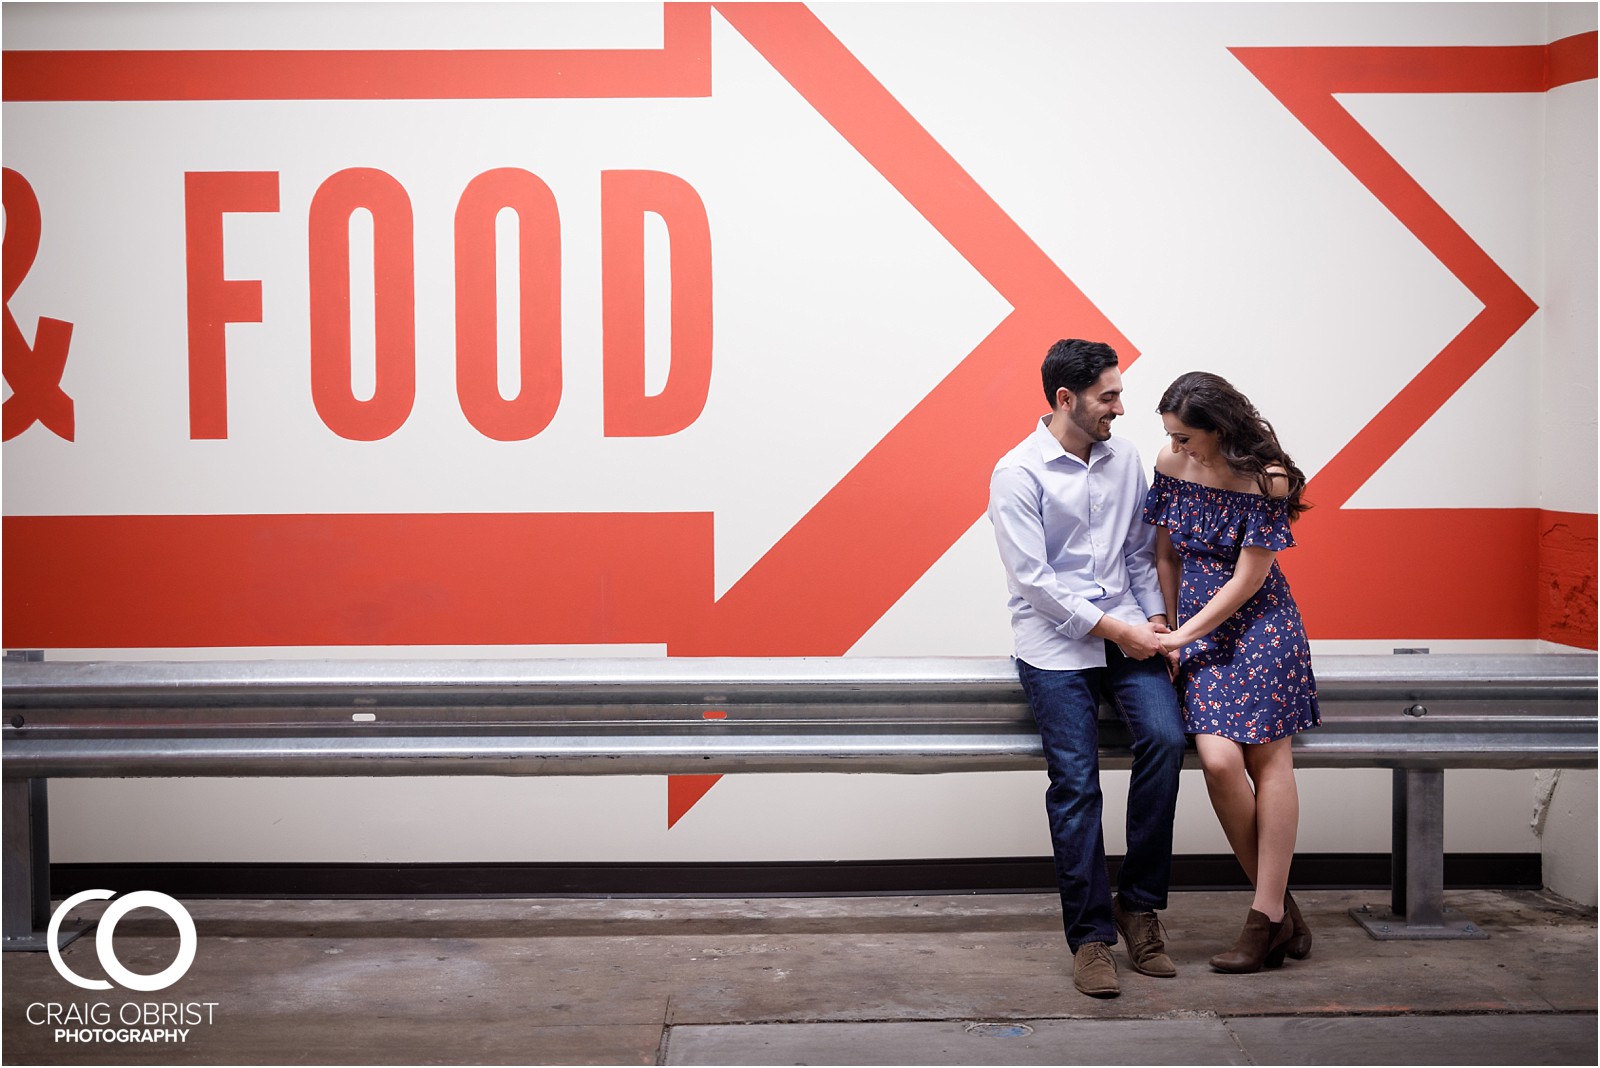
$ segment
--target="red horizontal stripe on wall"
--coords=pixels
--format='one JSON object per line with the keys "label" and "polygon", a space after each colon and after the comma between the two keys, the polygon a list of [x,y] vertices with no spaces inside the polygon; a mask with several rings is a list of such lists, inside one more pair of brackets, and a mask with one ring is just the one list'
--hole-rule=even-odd
{"label": "red horizontal stripe on wall", "polygon": [[[1313,639],[1425,638],[1430,639],[1543,639],[1588,648],[1595,648],[1595,516],[1544,512],[1534,509],[1312,509],[1294,528],[1298,547],[1279,556]],[[1573,550],[1558,560],[1541,547],[1553,540]],[[1559,577],[1558,605],[1549,605],[1552,577]],[[1573,533],[1572,541],[1550,532],[1558,528]],[[1581,551],[1586,531],[1588,552]]]}
{"label": "red horizontal stripe on wall", "polygon": [[[625,514],[266,515],[240,516],[5,517],[4,640],[9,647],[66,648],[673,643],[692,641],[695,655],[801,655],[750,622],[756,633],[720,635],[712,600],[712,517],[701,513]],[[1313,510],[1296,527],[1298,547],[1280,556],[1314,639],[1535,639],[1595,648],[1596,516],[1529,509]]]}
{"label": "red horizontal stripe on wall", "polygon": [[703,513],[569,514],[309,515],[16,517],[4,518],[4,641],[11,647],[54,648],[663,643],[687,619],[702,615],[712,596],[712,518]]}
{"label": "red horizontal stripe on wall", "polygon": [[668,3],[663,8],[663,45],[662,49],[526,50],[201,50],[5,51],[3,59],[4,101],[40,101],[591,98],[702,97],[711,95],[709,5]]}
{"label": "red horizontal stripe on wall", "polygon": [[1596,51],[1600,44],[1600,31],[1592,31],[1554,41],[1548,48],[1546,79],[1547,89],[1596,78],[1600,71],[1600,57]]}

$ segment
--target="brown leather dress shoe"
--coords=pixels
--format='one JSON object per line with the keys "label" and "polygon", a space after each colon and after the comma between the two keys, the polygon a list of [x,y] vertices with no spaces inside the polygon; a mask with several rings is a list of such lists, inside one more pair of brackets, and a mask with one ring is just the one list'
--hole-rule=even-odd
{"label": "brown leather dress shoe", "polygon": [[1169,978],[1177,975],[1177,970],[1165,950],[1163,929],[1158,915],[1153,911],[1129,911],[1124,909],[1119,895],[1113,899],[1113,916],[1116,927],[1126,946],[1131,967],[1136,971],[1152,977]]}
{"label": "brown leather dress shoe", "polygon": [[1074,985],[1078,991],[1092,997],[1107,998],[1119,996],[1120,988],[1115,963],[1109,947],[1100,941],[1081,944],[1074,952]]}

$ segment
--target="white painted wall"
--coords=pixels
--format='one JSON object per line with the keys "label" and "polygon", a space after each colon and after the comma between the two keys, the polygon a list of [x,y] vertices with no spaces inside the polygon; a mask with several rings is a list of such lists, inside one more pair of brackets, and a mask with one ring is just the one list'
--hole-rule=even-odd
{"label": "white painted wall", "polygon": [[[1600,478],[1596,470],[1597,354],[1600,350],[1595,295],[1600,286],[1596,271],[1597,177],[1594,132],[1597,128],[1596,97],[1592,83],[1557,87],[1545,100],[1544,237],[1544,328],[1541,390],[1539,490],[1541,507],[1554,511],[1587,512],[1595,510]],[[1597,839],[1595,772],[1568,770],[1550,773],[1554,783],[1548,809],[1535,808],[1547,886],[1566,897],[1591,906],[1596,904]],[[1593,28],[1595,12],[1588,4],[1550,4],[1550,27],[1554,38]]]}
{"label": "white painted wall", "polygon": [[[11,308],[28,332],[41,314],[78,321],[69,381],[86,432],[71,446],[36,428],[4,445],[6,515],[363,511],[716,510],[716,589],[720,595],[1005,314],[1004,301],[716,14],[711,98],[640,102],[5,104],[5,165],[27,174],[44,204],[46,244]],[[1590,4],[912,4],[818,4],[823,23],[1140,349],[1120,430],[1149,458],[1162,440],[1152,409],[1164,382],[1194,366],[1220,370],[1250,393],[1312,475],[1477,312],[1476,302],[1226,50],[1236,46],[1538,44],[1595,28]],[[776,860],[1043,855],[1042,772],[964,776],[749,776],[726,779],[669,832],[662,778],[54,782],[51,801],[57,861],[210,860]],[[1351,500],[1359,508],[1488,507],[1595,512],[1595,82],[1537,95],[1373,95],[1341,101],[1544,309]],[[654,167],[688,178],[709,206],[717,252],[717,369],[707,411],[689,432],[653,442],[604,440],[599,431],[597,168]],[[450,210],[468,177],[505,162],[539,171],[564,207],[568,382],[560,416],[539,438],[507,448],[466,431],[450,393]],[[405,432],[359,448],[319,426],[305,389],[305,210],[316,184],[335,169],[380,165],[403,179],[418,212],[419,401]],[[472,4],[7,4],[5,48],[656,48],[661,37],[656,5]],[[235,439],[211,450],[185,439],[181,170],[253,169],[282,173],[282,211],[228,220],[229,275],[263,279],[266,320],[229,328]],[[1003,582],[986,521],[980,519],[851,650],[852,655],[1003,655],[1010,650]],[[1590,888],[1563,881],[1560,892],[1593,902],[1593,777],[1565,778],[1538,834],[1536,773],[1449,772],[1447,850],[1567,852],[1587,841]],[[1380,771],[1302,772],[1303,852],[1387,850],[1390,776]],[[1313,645],[1318,653],[1426,645],[1439,652],[1549,650],[1537,640],[1465,642],[1409,631],[1398,611],[1393,636]],[[1199,780],[1186,772],[1177,833],[1180,852],[1226,851]],[[372,655],[373,649],[50,650],[52,658]],[[386,649],[387,656],[662,654],[647,647]],[[1108,773],[1108,850],[1119,852],[1123,776]]]}
{"label": "white painted wall", "polygon": [[1547,887],[1567,898],[1592,907],[1597,901],[1597,873],[1595,859],[1595,836],[1592,830],[1597,804],[1596,774],[1593,770],[1564,769],[1542,773],[1536,784],[1536,806],[1532,823],[1542,845],[1544,879]]}

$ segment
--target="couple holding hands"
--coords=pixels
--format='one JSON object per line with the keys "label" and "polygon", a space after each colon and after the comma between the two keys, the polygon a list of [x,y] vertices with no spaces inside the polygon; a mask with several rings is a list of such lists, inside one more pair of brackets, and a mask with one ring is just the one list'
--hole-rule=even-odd
{"label": "couple holding hands", "polygon": [[[1133,969],[1156,978],[1176,975],[1157,912],[1167,906],[1176,800],[1186,736],[1192,734],[1218,820],[1255,893],[1237,943],[1209,961],[1220,972],[1251,972],[1309,954],[1312,937],[1286,887],[1298,823],[1298,800],[1290,747],[1293,734],[1320,723],[1315,682],[1302,620],[1274,554],[1294,544],[1289,525],[1308,507],[1301,499],[1306,480],[1250,401],[1217,375],[1191,371],[1171,383],[1156,406],[1169,440],[1149,482],[1134,446],[1111,435],[1111,422],[1124,413],[1116,353],[1104,343],[1063,339],[1050,348],[1041,371],[1051,413],[995,467],[988,511],[1007,576],[1018,671],[1040,731],[1050,778],[1045,800],[1076,988],[1089,996],[1110,997],[1121,992],[1111,948],[1122,937]],[[1102,697],[1130,727],[1134,757],[1128,797],[1126,854],[1112,895],[1104,855],[1098,761],[1098,707]]]}

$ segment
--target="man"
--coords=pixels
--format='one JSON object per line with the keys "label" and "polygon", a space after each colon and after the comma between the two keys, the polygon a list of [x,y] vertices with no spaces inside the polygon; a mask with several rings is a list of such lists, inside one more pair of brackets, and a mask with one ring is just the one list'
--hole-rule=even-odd
{"label": "man", "polygon": [[[1156,911],[1166,907],[1171,864],[1172,827],[1185,742],[1181,715],[1157,637],[1169,628],[1154,562],[1154,529],[1141,521],[1147,483],[1138,453],[1130,443],[1111,437],[1110,422],[1123,413],[1116,353],[1104,344],[1074,339],[1052,345],[1041,371],[1051,413],[999,463],[992,476],[989,513],[1007,575],[1018,671],[1041,734],[1049,775],[1046,799],[1067,940],[1074,955],[1074,984],[1085,995],[1111,998],[1121,992],[1111,948],[1122,934],[1133,969],[1156,978],[1175,975]],[[1113,901],[1105,862],[1098,760],[1098,704],[1102,695],[1131,727],[1134,757],[1127,807],[1127,850]]]}

